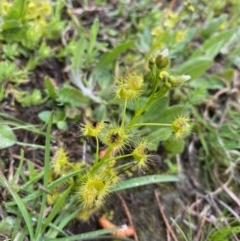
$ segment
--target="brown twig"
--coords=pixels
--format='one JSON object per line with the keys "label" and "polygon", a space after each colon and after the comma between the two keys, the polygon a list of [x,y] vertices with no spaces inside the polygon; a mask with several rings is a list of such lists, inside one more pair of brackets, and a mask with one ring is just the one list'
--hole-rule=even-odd
{"label": "brown twig", "polygon": [[[222,189],[226,192],[233,201],[240,207],[240,201],[238,197],[228,188],[228,184],[227,186],[225,182],[224,185],[220,180],[217,170],[216,164],[213,171],[215,177],[217,181],[220,185]],[[239,240],[238,239],[235,233],[232,232],[232,234],[235,240]],[[226,225],[230,227],[230,225],[229,225],[227,220],[225,221]],[[232,179],[231,175],[228,180],[228,181],[230,180],[231,181]]]}
{"label": "brown twig", "polygon": [[[23,160],[26,161],[31,161],[33,163],[34,167],[39,168],[37,169],[42,169],[42,162],[40,160],[36,159],[34,159],[34,161],[31,160],[27,158],[23,157]],[[13,153],[12,157],[18,160],[20,160],[22,157],[20,155],[14,154]]]}
{"label": "brown twig", "polygon": [[[218,182],[223,190],[230,196],[228,197],[232,197],[231,198],[240,208],[240,201],[236,195],[228,188],[228,184],[227,186],[225,182],[224,185],[220,180],[219,176],[217,172],[216,167],[215,167],[213,171],[215,177]],[[231,176],[229,179],[231,180]]]}
{"label": "brown twig", "polygon": [[173,231],[169,223],[167,218],[166,217],[164,213],[163,207],[162,206],[158,195],[160,194],[158,192],[155,188],[154,192],[155,198],[156,199],[159,210],[160,213],[167,228],[167,229],[171,235],[174,240],[174,241],[178,241],[178,240]]}
{"label": "brown twig", "polygon": [[171,241],[171,238],[169,230],[167,228],[167,241]]}
{"label": "brown twig", "polygon": [[[120,200],[124,209],[130,225],[136,230],[133,223],[131,215],[127,206],[124,200],[121,195],[117,193],[116,196],[117,194],[117,196]],[[138,237],[136,232],[135,231],[134,236],[135,241],[139,241]]]}
{"label": "brown twig", "polygon": [[206,221],[206,217],[207,213],[206,213],[201,220],[200,226],[196,235],[195,241],[197,241],[201,240],[200,237],[201,239],[202,230],[203,232],[203,227]]}

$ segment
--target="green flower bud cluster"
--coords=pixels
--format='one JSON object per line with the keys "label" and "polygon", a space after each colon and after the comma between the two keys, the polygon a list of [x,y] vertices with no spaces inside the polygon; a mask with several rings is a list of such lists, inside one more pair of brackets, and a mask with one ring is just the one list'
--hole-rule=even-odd
{"label": "green flower bud cluster", "polygon": [[175,87],[179,87],[183,85],[186,81],[190,80],[191,77],[189,75],[185,75],[177,76],[171,75],[166,71],[161,71],[159,74],[160,81],[164,83],[168,88]]}
{"label": "green flower bud cluster", "polygon": [[169,53],[168,49],[164,49],[163,51],[157,50],[154,51],[150,56],[148,60],[148,65],[150,70],[153,70],[154,66],[155,67],[160,70],[161,70],[168,67],[170,63]]}

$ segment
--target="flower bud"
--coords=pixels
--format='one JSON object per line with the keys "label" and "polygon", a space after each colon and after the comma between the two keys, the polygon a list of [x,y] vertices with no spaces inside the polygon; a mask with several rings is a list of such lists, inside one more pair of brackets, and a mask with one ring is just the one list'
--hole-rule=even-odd
{"label": "flower bud", "polygon": [[183,117],[185,116],[181,117],[181,116],[178,118],[173,122],[172,123],[171,127],[174,133],[176,139],[182,139],[188,135],[190,133],[191,129],[191,125],[189,124],[190,120],[188,117]]}
{"label": "flower bud", "polygon": [[52,167],[54,173],[58,175],[62,175],[69,171],[68,160],[67,152],[65,151],[63,147],[60,147],[55,154],[53,158]]}
{"label": "flower bud", "polygon": [[134,91],[138,91],[141,90],[142,86],[143,88],[143,82],[144,80],[142,75],[134,74],[130,74],[132,75],[127,76],[125,82],[126,80],[126,84],[129,88],[130,89]]}
{"label": "flower bud", "polygon": [[183,84],[187,81],[191,79],[191,76],[189,75],[182,75],[177,77],[178,84],[182,85]]}
{"label": "flower bud", "polygon": [[164,85],[166,87],[169,89],[172,87],[173,87],[171,83],[169,82],[165,82]]}
{"label": "flower bud", "polygon": [[152,53],[148,59],[148,66],[150,70],[152,70],[155,63],[155,57],[156,59],[155,53]]}
{"label": "flower bud", "polygon": [[102,138],[102,142],[111,148],[116,149],[114,150],[119,149],[117,150],[124,148],[128,141],[128,136],[126,133],[125,129],[121,127],[112,127],[108,129],[107,128],[105,133],[104,133]]}
{"label": "flower bud", "polygon": [[95,206],[101,206],[108,192],[108,188],[107,188],[102,180],[96,176],[86,175],[83,180],[78,190],[79,192],[79,199],[82,204],[84,208],[91,208]]}
{"label": "flower bud", "polygon": [[169,53],[168,49],[164,49],[163,51],[157,50],[153,52],[150,56],[148,60],[148,65],[151,70],[152,70],[154,65],[160,70],[165,68],[170,64]]}
{"label": "flower bud", "polygon": [[105,126],[104,122],[103,121],[99,122],[93,122],[87,121],[87,123],[85,124],[81,123],[80,126],[80,132],[82,136],[88,136],[97,137],[101,131],[102,131]]}
{"label": "flower bud", "polygon": [[130,99],[134,97],[135,93],[136,92],[132,90],[125,87],[125,85],[121,85],[116,91],[116,96],[121,99]]}
{"label": "flower bud", "polygon": [[169,76],[169,80],[168,80],[171,84],[173,87],[178,87],[182,85],[187,81],[192,78],[190,77],[192,76],[187,75],[183,75],[181,76]]}
{"label": "flower bud", "polygon": [[145,140],[141,140],[143,141],[140,141],[134,150],[133,149],[132,155],[135,160],[136,160],[138,168],[140,169],[144,169],[147,166],[148,162],[149,155],[148,154],[147,141]]}
{"label": "flower bud", "polygon": [[160,70],[165,68],[170,64],[169,53],[168,49],[164,49],[163,51],[158,53],[155,60],[155,63],[158,69],[160,69]]}
{"label": "flower bud", "polygon": [[161,81],[166,82],[167,82],[169,77],[169,73],[166,71],[161,71],[159,75]]}
{"label": "flower bud", "polygon": [[79,184],[78,192],[79,196],[79,200],[85,209],[91,209],[95,207],[97,208],[101,207],[104,203],[105,198],[108,196],[109,191],[112,186],[116,184],[119,179],[119,178],[113,169],[108,165],[105,166],[100,168],[99,167],[98,171],[93,174],[89,173],[82,177]]}

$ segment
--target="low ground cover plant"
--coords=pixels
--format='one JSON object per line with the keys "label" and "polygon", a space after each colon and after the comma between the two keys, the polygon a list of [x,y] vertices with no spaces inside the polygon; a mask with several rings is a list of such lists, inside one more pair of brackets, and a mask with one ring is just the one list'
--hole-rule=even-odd
{"label": "low ground cover plant", "polygon": [[[0,239],[23,240],[85,240],[107,238],[109,233],[116,234],[119,228],[111,224],[110,229],[87,232],[98,229],[96,218],[104,214],[110,219],[109,209],[114,210],[113,220],[120,224],[124,219],[112,203],[118,204],[114,193],[119,192],[127,202],[131,210],[135,227],[134,239],[147,240],[151,239],[158,240],[168,234],[169,228],[173,228],[172,234],[180,240],[205,240],[218,241],[239,239],[238,191],[239,187],[239,80],[239,0],[210,1],[186,1],[181,4],[175,1],[157,3],[153,1],[130,1],[126,6],[126,2],[49,0],[40,1],[28,0],[2,0],[0,4],[0,201]],[[156,205],[162,202],[166,215],[163,226],[152,203],[152,196],[156,197]],[[134,210],[133,202],[142,208]],[[149,185],[145,190],[141,189],[141,185]]]}

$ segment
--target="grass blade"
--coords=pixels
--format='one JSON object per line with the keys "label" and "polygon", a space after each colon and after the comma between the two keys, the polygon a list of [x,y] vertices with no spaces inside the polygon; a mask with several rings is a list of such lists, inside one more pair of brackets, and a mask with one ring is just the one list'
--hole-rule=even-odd
{"label": "grass blade", "polygon": [[177,176],[167,175],[151,175],[149,176],[145,176],[141,177],[133,178],[132,179],[123,181],[119,183],[114,187],[111,190],[112,192],[117,191],[123,190],[134,187],[138,187],[144,185],[152,184],[154,183],[171,182],[175,182],[179,181],[179,178]]}
{"label": "grass blade", "polygon": [[84,171],[84,169],[79,169],[79,170],[69,173],[61,177],[54,181],[49,184],[48,189],[54,188],[56,186],[69,179],[70,178],[75,176],[80,173]]}
{"label": "grass blade", "polygon": [[93,56],[92,56],[94,48],[94,43],[95,45],[97,35],[99,28],[99,20],[97,19],[96,18],[91,28],[90,39],[89,45],[87,53],[88,62],[89,64],[91,60]]}
{"label": "grass blade", "polygon": [[118,227],[114,228],[106,229],[102,230],[92,231],[87,233],[75,235],[71,236],[72,237],[56,238],[44,239],[44,241],[75,241],[80,239],[81,240],[89,240],[91,238],[99,238],[100,240],[100,235],[107,234],[118,230],[122,227]]}
{"label": "grass blade", "polygon": [[[52,113],[48,123],[46,137],[46,141],[45,146],[46,146],[45,150],[44,163],[44,178],[43,183],[45,188],[49,187],[48,186],[49,177],[50,163],[50,144],[51,130],[53,117],[53,113]],[[39,240],[41,235],[41,229],[43,220],[44,212],[46,205],[47,193],[43,192],[42,193],[42,200],[40,212],[37,226],[35,236],[35,240]]]}
{"label": "grass blade", "polygon": [[[58,228],[62,230],[72,219],[76,217],[76,216],[79,212],[82,209],[80,208],[79,208],[73,212],[69,212],[68,209],[69,211],[75,202],[76,204],[77,198],[78,197],[73,197],[70,202],[66,204],[65,208],[62,210],[62,214],[59,215],[54,221],[53,225],[57,226]],[[56,238],[59,232],[55,228],[54,230],[50,229],[47,234],[46,237],[51,238]]]}
{"label": "grass blade", "polygon": [[69,194],[72,188],[72,186],[70,186],[63,194],[58,200],[56,204],[54,206],[49,215],[45,221],[42,227],[41,232],[42,233],[54,218],[58,212],[62,207],[64,203],[64,202]]}
{"label": "grass blade", "polygon": [[8,190],[12,197],[15,201],[19,209],[26,224],[30,237],[31,240],[34,240],[33,226],[32,225],[30,213],[28,211],[24,203],[20,197],[14,189],[13,189],[4,176],[0,170],[0,183]]}

